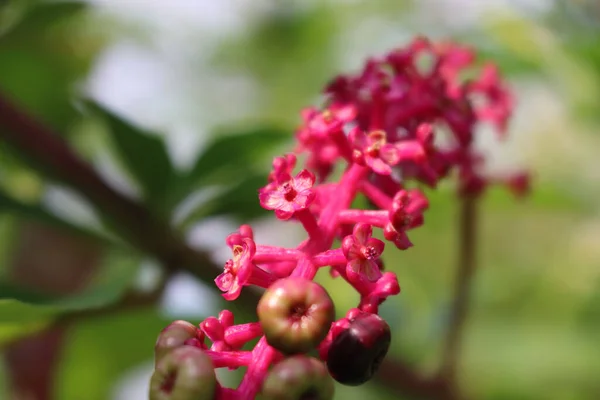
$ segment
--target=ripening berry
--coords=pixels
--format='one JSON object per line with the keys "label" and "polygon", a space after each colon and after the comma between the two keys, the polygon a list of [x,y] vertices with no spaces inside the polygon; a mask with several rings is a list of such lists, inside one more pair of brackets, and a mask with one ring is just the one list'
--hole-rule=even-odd
{"label": "ripening berry", "polygon": [[301,400],[305,399],[318,400],[328,400],[333,399],[334,391],[334,383],[325,366],[322,362],[314,358],[302,355],[296,355],[282,361],[273,367],[266,379],[263,386],[260,398],[266,400]]}
{"label": "ripening berry", "polygon": [[334,379],[343,384],[351,386],[361,385],[369,380],[377,370],[388,351],[391,339],[390,327],[383,318],[375,314],[363,313],[351,320],[348,328],[337,335],[330,346],[327,356],[327,364],[329,371]]}
{"label": "ripening berry", "polygon": [[320,285],[310,280],[299,278],[286,278],[277,281],[270,286],[259,302],[257,309],[259,320],[267,340],[268,344],[287,354],[305,353],[317,346],[325,337],[335,316],[334,303],[325,289]]}
{"label": "ripening berry", "polygon": [[160,359],[151,378],[149,396],[149,400],[213,400],[216,387],[216,376],[211,359],[200,349],[190,346],[183,346],[173,350]]}
{"label": "ripening berry", "polygon": [[173,349],[182,346],[189,339],[197,338],[196,337],[197,328],[192,324],[188,322],[180,320],[177,320],[168,325],[160,334],[157,339],[155,346],[155,365],[160,361],[160,359]]}

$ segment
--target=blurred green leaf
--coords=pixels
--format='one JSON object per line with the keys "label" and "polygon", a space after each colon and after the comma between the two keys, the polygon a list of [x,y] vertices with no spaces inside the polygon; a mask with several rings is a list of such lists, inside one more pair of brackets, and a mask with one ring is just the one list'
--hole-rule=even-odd
{"label": "blurred green leaf", "polygon": [[16,25],[25,14],[28,8],[33,2],[33,0],[0,0],[0,37],[7,32],[15,25]]}
{"label": "blurred green leaf", "polygon": [[269,215],[269,212],[261,207],[258,198],[258,190],[266,184],[267,179],[264,173],[249,176],[238,183],[230,187],[207,202],[202,204],[190,212],[184,220],[181,225],[185,227],[206,217],[213,216],[228,215],[233,217],[240,221],[248,221],[264,215]]}
{"label": "blurred green leaf", "polygon": [[102,234],[91,230],[85,227],[78,226],[57,216],[46,209],[41,204],[31,203],[24,203],[12,197],[0,189],[0,214],[12,214],[17,215],[25,219],[30,219],[46,223],[47,224],[69,230],[75,233],[103,241],[108,240]]}
{"label": "blurred green leaf", "polygon": [[144,309],[113,314],[109,316],[81,321],[71,331],[57,374],[55,398],[63,400],[102,400],[115,398],[115,386],[128,370],[143,362],[147,362],[150,368],[153,358],[153,350],[157,334],[171,321],[153,309]]}
{"label": "blurred green leaf", "polygon": [[76,82],[88,69],[94,53],[98,46],[82,34],[82,16],[87,7],[84,3],[67,1],[65,2],[36,2],[0,41],[0,88],[22,106],[39,118],[62,133],[66,132],[77,114],[71,106],[71,93]]}
{"label": "blurred green leaf", "polygon": [[[177,186],[176,199],[179,200],[190,193],[208,183],[229,183],[244,180],[249,171],[253,170],[256,161],[261,160],[265,171],[270,163],[266,165],[265,161],[273,150],[289,140],[291,135],[289,130],[272,126],[261,126],[227,133],[226,131],[216,133],[215,138],[200,155],[191,170],[180,178]],[[265,173],[263,182],[256,189],[265,184],[267,178]]]}
{"label": "blurred green leaf", "polygon": [[93,283],[85,290],[78,294],[59,298],[40,295],[17,287],[10,290],[4,289],[0,295],[0,328],[6,325],[40,323],[63,313],[103,307],[118,300],[128,287],[137,272],[139,263],[137,259],[129,255],[114,252],[107,255],[104,261],[105,266],[97,276]]}
{"label": "blurred green leaf", "polygon": [[158,210],[164,210],[166,197],[175,172],[174,168],[167,151],[166,146],[162,137],[145,131],[135,126],[97,103],[89,103],[95,111],[99,112],[108,125],[108,130],[111,138],[121,159],[129,171],[142,186],[146,200]]}

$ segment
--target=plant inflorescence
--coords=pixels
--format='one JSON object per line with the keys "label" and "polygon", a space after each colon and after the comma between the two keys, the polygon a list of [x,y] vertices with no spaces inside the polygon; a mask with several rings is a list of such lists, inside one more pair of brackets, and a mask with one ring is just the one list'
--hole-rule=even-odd
{"label": "plant inflorescence", "polygon": [[[370,380],[388,351],[391,339],[390,326],[378,315],[379,307],[388,297],[401,293],[396,273],[385,270],[381,257],[387,243],[372,236],[374,229],[381,229],[389,247],[405,250],[413,246],[406,232],[422,225],[429,202],[419,185],[435,188],[442,179],[455,175],[459,197],[479,197],[490,183],[502,183],[519,195],[528,189],[527,175],[489,176],[483,173],[483,157],[474,148],[475,127],[482,122],[491,123],[503,138],[514,100],[492,63],[476,69],[473,50],[447,42],[435,43],[419,37],[405,47],[396,49],[381,57],[369,59],[360,74],[339,76],[326,85],[324,107],[303,109],[302,122],[296,133],[296,151],[274,159],[266,185],[258,191],[261,207],[273,211],[279,220],[301,223],[308,237],[294,249],[255,243],[251,227],[245,224],[225,240],[233,253],[215,282],[227,300],[235,301],[247,285],[266,289],[257,306],[258,322],[235,325],[233,313],[226,310],[195,325],[180,320],[163,329],[156,344],[156,368],[151,382],[150,399],[252,399],[260,394],[266,399],[330,399],[333,395],[333,379],[345,385],[358,385]],[[329,268],[332,276],[346,280],[360,295],[360,303],[337,318],[334,304],[326,289],[313,280],[320,268]],[[215,378],[214,368],[248,368],[237,389],[223,387]],[[297,154],[303,155],[304,165],[297,171]],[[243,346],[259,337],[257,344],[250,351]]]}

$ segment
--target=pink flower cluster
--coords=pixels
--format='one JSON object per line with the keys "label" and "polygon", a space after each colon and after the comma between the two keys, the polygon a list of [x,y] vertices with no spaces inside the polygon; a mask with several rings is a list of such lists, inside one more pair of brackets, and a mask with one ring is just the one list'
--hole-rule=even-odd
{"label": "pink flower cluster", "polygon": [[[304,167],[295,173],[297,158],[293,153],[276,158],[266,186],[258,191],[261,207],[274,211],[276,218],[300,223],[307,232],[307,238],[294,249],[255,244],[251,227],[245,225],[226,239],[233,255],[215,281],[227,300],[235,300],[246,285],[267,288],[278,279],[289,277],[314,278],[320,268],[330,266],[332,275],[344,278],[360,295],[360,303],[343,318],[333,323],[326,338],[319,347],[320,357],[326,361],[328,347],[339,333],[357,313],[377,313],[380,304],[401,290],[394,272],[384,272],[381,257],[386,244],[373,236],[373,228],[382,229],[384,239],[403,251],[413,245],[406,232],[423,224],[423,212],[430,206],[426,197],[416,184],[421,183],[433,188],[442,179],[456,171],[459,195],[476,197],[492,182],[504,183],[517,193],[524,193],[528,187],[527,175],[489,178],[481,174],[483,158],[473,150],[475,126],[482,121],[492,123],[503,137],[514,101],[493,65],[485,65],[474,79],[465,78],[473,75],[474,54],[470,49],[447,43],[432,43],[420,37],[406,47],[395,50],[380,58],[369,59],[360,74],[339,76],[325,88],[326,105],[323,109],[309,108],[302,111],[303,123],[297,131],[297,152],[307,155]],[[211,317],[200,323],[197,337],[186,343],[206,350],[216,368],[247,366],[247,371],[237,390],[218,387],[218,399],[251,399],[259,392],[269,366],[283,357],[263,336],[253,350],[241,350],[245,344],[263,335],[260,322],[235,325],[232,312],[222,311],[217,318]],[[371,206],[367,209],[355,208],[355,199],[360,196],[366,198]],[[207,337],[213,343],[209,346],[204,342]],[[342,244],[334,248],[337,239]]]}

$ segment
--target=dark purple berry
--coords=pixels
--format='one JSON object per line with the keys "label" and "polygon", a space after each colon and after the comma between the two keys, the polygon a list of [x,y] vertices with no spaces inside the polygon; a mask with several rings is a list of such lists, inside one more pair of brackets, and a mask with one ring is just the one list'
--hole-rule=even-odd
{"label": "dark purple berry", "polygon": [[277,281],[271,285],[261,298],[257,307],[257,311],[260,323],[267,340],[268,344],[287,354],[305,353],[316,347],[326,336],[335,317],[334,304],[326,290],[320,285],[310,280],[299,278],[285,278]]}
{"label": "dark purple berry", "polygon": [[155,346],[155,365],[158,361],[172,350],[181,346],[189,339],[197,338],[196,337],[197,328],[192,324],[185,321],[179,320],[173,322],[163,329],[157,339]]}
{"label": "dark purple berry", "polygon": [[390,346],[391,334],[389,326],[384,319],[375,314],[363,313],[350,321],[350,326],[335,337],[329,349],[327,356],[327,364],[329,371],[334,379],[343,384],[351,386],[358,386],[368,381],[378,369]]}
{"label": "dark purple berry", "polygon": [[296,355],[282,361],[273,367],[266,379],[263,386],[260,398],[266,400],[329,400],[333,398],[334,392],[334,383],[325,366],[322,362],[314,358],[303,355]]}
{"label": "dark purple berry", "polygon": [[213,400],[216,387],[216,376],[211,359],[200,349],[190,346],[183,346],[172,350],[160,359],[151,378],[149,396],[149,400]]}

